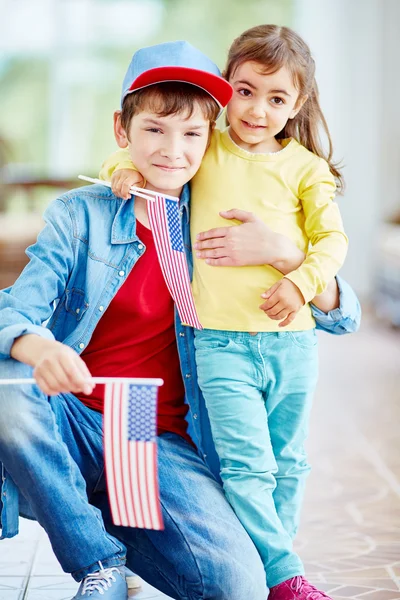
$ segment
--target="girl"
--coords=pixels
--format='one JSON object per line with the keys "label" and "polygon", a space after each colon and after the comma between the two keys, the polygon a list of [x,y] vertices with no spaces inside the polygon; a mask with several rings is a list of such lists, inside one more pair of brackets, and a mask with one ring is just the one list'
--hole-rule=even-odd
{"label": "girl", "polygon": [[[194,332],[199,383],[205,397],[215,443],[221,464],[221,476],[227,497],[256,545],[263,560],[272,600],[328,598],[304,578],[303,564],[291,545],[297,531],[306,477],[309,470],[304,448],[312,399],[317,379],[318,363],[315,324],[308,302],[322,291],[342,266],[347,250],[347,242],[338,208],[333,201],[337,183],[342,186],[341,174],[332,162],[332,146],[327,126],[319,105],[314,61],[305,42],[292,30],[274,25],[265,25],[250,29],[237,38],[230,48],[225,76],[233,88],[233,96],[227,108],[228,128],[223,131],[215,130],[201,167],[192,181],[191,234],[194,240],[201,231],[226,225],[224,210],[228,205],[253,212],[277,232],[289,236],[306,255],[303,265],[284,277],[270,265],[215,269],[201,259],[201,243],[194,244],[197,251],[194,267],[193,292],[200,321],[205,329]],[[113,177],[113,192],[122,195],[141,180],[138,174],[126,169],[126,157],[117,154],[105,164],[102,174],[107,176],[115,166],[125,168]],[[319,140],[321,126],[328,138],[329,150],[326,154]],[[220,242],[217,235],[210,245],[216,256]],[[163,135],[162,130],[155,128],[154,135]],[[266,300],[260,307],[260,295]]]}

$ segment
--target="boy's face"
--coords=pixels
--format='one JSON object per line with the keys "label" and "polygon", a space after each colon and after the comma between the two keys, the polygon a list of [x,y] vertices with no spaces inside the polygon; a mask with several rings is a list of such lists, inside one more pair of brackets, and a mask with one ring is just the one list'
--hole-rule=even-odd
{"label": "boy's face", "polygon": [[184,184],[188,182],[198,170],[207,147],[209,134],[209,122],[204,116],[200,107],[196,105],[192,115],[188,117],[184,114],[179,113],[161,117],[156,113],[144,110],[136,114],[132,117],[127,133],[122,129],[118,113],[115,119],[115,131],[117,142],[120,147],[128,146],[132,162],[147,181],[147,187],[153,190],[179,196]]}

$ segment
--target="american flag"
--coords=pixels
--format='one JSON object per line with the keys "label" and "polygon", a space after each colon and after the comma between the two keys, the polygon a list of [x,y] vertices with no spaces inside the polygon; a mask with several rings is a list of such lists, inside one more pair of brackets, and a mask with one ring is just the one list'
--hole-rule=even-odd
{"label": "american flag", "polygon": [[142,384],[115,381],[106,383],[105,390],[104,421],[104,445],[107,486],[113,522],[117,525],[159,530],[164,528],[160,505],[157,469],[157,434],[156,423],[158,386],[152,383]]}
{"label": "american flag", "polygon": [[192,293],[188,268],[185,253],[179,213],[179,199],[172,199],[161,196],[156,196],[155,201],[147,201],[149,219],[162,272],[168,288],[177,308],[182,323],[198,329],[202,329],[196,310]]}

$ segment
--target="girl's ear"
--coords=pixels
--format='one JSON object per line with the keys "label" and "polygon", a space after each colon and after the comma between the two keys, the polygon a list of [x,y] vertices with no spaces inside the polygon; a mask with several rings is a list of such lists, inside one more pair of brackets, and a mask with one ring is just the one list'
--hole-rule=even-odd
{"label": "girl's ear", "polygon": [[114,111],[114,132],[115,138],[117,143],[120,148],[124,148],[128,147],[128,142],[129,142],[127,134],[121,123],[121,111]]}
{"label": "girl's ear", "polygon": [[308,99],[308,95],[304,95],[306,96],[300,97],[298,99],[295,107],[292,111],[289,117],[290,119],[294,119],[300,111],[303,106]]}

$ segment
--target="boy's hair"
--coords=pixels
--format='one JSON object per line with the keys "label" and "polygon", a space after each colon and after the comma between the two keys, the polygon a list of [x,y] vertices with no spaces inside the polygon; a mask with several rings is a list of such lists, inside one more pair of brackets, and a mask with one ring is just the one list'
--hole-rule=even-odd
{"label": "boy's hair", "polygon": [[148,110],[155,113],[161,117],[177,114],[181,114],[186,118],[191,118],[197,104],[199,106],[205,119],[210,122],[210,133],[220,112],[220,108],[214,99],[204,90],[196,86],[182,82],[161,82],[141,89],[126,96],[123,102],[121,114],[121,123],[128,135],[130,122],[133,116],[144,110]]}
{"label": "boy's hair", "polygon": [[[235,39],[230,48],[226,68],[224,74],[228,82],[239,66],[246,62],[251,61],[258,63],[266,74],[274,73],[284,66],[292,73],[295,86],[299,93],[299,98],[308,96],[308,98],[294,119],[290,119],[283,130],[277,135],[278,139],[292,137],[296,139],[309,150],[326,160],[332,173],[337,181],[339,192],[343,190],[344,184],[342,175],[337,165],[332,161],[333,147],[328,127],[320,106],[318,89],[315,78],[315,63],[308,46],[298,34],[289,28],[275,25],[261,25],[249,29]],[[324,150],[319,133],[321,126],[328,139],[328,153]]]}

